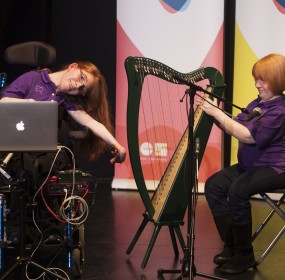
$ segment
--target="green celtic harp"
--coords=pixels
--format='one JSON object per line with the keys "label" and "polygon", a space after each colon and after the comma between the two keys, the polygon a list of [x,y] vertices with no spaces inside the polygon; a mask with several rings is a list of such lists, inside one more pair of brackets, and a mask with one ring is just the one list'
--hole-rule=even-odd
{"label": "green celtic harp", "polygon": [[[140,236],[148,222],[154,223],[154,231],[142,263],[141,267],[145,268],[157,237],[162,227],[166,225],[169,229],[175,255],[179,254],[176,241],[176,235],[182,248],[186,246],[180,228],[184,223],[184,218],[187,208],[187,187],[185,183],[187,170],[185,170],[186,154],[188,143],[188,122],[179,121],[174,124],[174,119],[171,115],[175,106],[181,106],[184,93],[187,86],[182,84],[181,81],[188,81],[202,85],[210,92],[220,97],[222,96],[224,83],[223,78],[219,71],[212,67],[201,68],[189,73],[181,73],[153,59],[142,57],[127,57],[125,65],[128,81],[127,126],[127,131],[129,154],[133,173],[137,188],[145,208],[143,215],[143,220],[126,252],[130,254]],[[195,138],[199,138],[200,148],[198,162],[199,167],[214,121],[202,111],[201,104],[195,108],[194,119],[194,129],[193,134]],[[144,167],[148,169],[148,173],[156,173],[159,168],[161,175],[153,189],[154,193],[150,192],[147,186],[148,179]],[[161,120],[159,124],[148,125],[144,124],[147,119],[153,121],[162,118],[162,113],[175,128],[170,129],[168,124]],[[180,124],[184,125],[175,148],[171,148],[169,143],[177,136]],[[187,120],[186,109],[179,109],[173,115],[185,115]],[[155,98],[157,104],[151,110],[150,99]],[[163,159],[165,163],[156,167],[151,166],[157,164],[158,158]],[[162,140],[155,140],[159,133],[165,134]],[[170,101],[165,101],[169,96],[176,97]],[[148,156],[150,163],[145,164]],[[146,136],[149,129],[151,136]],[[208,94],[201,93],[205,98]],[[169,160],[164,159],[170,154]],[[166,109],[168,104],[171,109]],[[154,90],[150,94],[152,86]],[[177,88],[183,89],[180,92]]]}

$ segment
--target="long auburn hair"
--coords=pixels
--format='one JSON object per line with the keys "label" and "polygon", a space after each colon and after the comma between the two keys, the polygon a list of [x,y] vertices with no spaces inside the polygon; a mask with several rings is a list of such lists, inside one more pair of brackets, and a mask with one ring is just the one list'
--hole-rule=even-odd
{"label": "long auburn hair", "polygon": [[[92,89],[86,92],[86,95],[68,96],[68,99],[81,110],[82,110],[89,114],[93,118],[97,121],[103,124],[112,135],[114,133],[114,129],[112,124],[111,119],[110,109],[107,97],[107,87],[105,79],[98,68],[93,64],[89,62],[83,61],[79,61],[75,63],[77,63],[79,68],[93,75],[94,81]],[[87,135],[82,141],[81,139],[80,149],[83,155],[89,160],[95,160],[101,154],[109,148],[109,145],[107,144],[100,138],[95,135],[90,131],[88,131]]]}

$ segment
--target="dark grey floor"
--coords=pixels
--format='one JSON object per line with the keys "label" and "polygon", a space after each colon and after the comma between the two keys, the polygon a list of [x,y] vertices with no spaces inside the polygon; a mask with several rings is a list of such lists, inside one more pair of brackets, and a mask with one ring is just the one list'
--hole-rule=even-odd
{"label": "dark grey floor", "polygon": [[[90,280],[132,279],[136,280],[169,279],[177,279],[180,274],[165,274],[162,278],[157,275],[157,269],[181,269],[180,259],[184,257],[181,250],[179,259],[175,259],[169,232],[167,228],[163,228],[159,234],[145,269],[141,269],[141,264],[153,232],[153,224],[148,224],[130,255],[126,255],[125,251],[129,245],[142,220],[142,215],[144,208],[138,193],[133,191],[112,191],[106,186],[99,186],[96,195],[95,203],[86,224],[86,259],[83,279]],[[221,275],[212,261],[213,257],[222,247],[205,199],[203,195],[199,195],[196,213],[194,262],[198,273],[217,276],[226,279],[241,279],[245,280],[270,279],[280,280],[285,278],[285,240],[283,236],[271,252],[257,268],[235,276]],[[279,217],[273,217],[272,224],[268,224],[269,230],[265,229],[261,236],[254,243],[256,257],[260,256],[261,252],[270,240],[283,224]],[[270,209],[264,201],[252,200],[252,208],[254,220],[253,228],[257,228],[257,223],[261,222]],[[186,240],[186,225],[182,229]],[[196,275],[194,279],[207,279]]]}
{"label": "dark grey floor", "polygon": [[[121,191],[111,190],[111,186],[104,184],[99,184],[97,188],[94,203],[90,208],[90,213],[88,219],[85,223],[85,261],[82,280],[111,280],[115,279],[122,280],[129,279],[134,280],[177,279],[180,274],[164,274],[163,277],[157,275],[157,269],[181,269],[180,259],[184,257],[180,247],[180,256],[175,259],[169,232],[167,228],[163,228],[160,232],[145,269],[140,268],[154,228],[149,222],[130,255],[126,255],[126,250],[134,236],[142,220],[142,215],[144,208],[138,193],[134,191]],[[198,273],[193,279],[207,279],[203,276],[198,276],[200,273],[225,279],[264,280],[272,279],[279,280],[285,279],[285,240],[283,236],[272,251],[256,269],[252,269],[239,275],[233,276],[221,275],[218,269],[212,262],[213,257],[222,247],[205,199],[203,195],[199,195],[196,213],[194,252],[194,263]],[[264,231],[254,245],[256,258],[258,257],[269,241],[282,225],[280,217],[274,217],[269,229]],[[270,209],[264,201],[252,200],[252,206],[255,229]],[[182,228],[183,235],[186,239],[186,224]],[[20,279],[19,277],[8,279]]]}

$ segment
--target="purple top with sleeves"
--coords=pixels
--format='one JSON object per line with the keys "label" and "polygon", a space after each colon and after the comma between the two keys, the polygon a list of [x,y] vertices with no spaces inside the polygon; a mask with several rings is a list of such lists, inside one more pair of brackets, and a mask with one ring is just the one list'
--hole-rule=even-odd
{"label": "purple top with sleeves", "polygon": [[46,69],[41,71],[31,71],[24,74],[19,77],[10,85],[2,92],[2,97],[18,98],[23,99],[33,99],[37,101],[54,101],[59,103],[63,105],[66,110],[71,111],[77,110],[75,105],[72,104],[65,101],[63,95],[60,93],[56,93],[56,86],[51,80]]}
{"label": "purple top with sleeves", "polygon": [[258,169],[260,167],[272,167],[276,172],[281,173],[285,172],[285,95],[281,95],[280,97],[264,102],[260,102],[261,100],[259,97],[251,102],[247,107],[248,112],[252,112],[255,107],[259,107],[263,113],[260,116],[256,117],[251,120],[247,121],[248,115],[244,113],[241,113],[234,119],[238,122],[247,127],[256,143],[254,144],[247,144],[239,142],[238,155],[238,161],[240,166],[246,171]]}

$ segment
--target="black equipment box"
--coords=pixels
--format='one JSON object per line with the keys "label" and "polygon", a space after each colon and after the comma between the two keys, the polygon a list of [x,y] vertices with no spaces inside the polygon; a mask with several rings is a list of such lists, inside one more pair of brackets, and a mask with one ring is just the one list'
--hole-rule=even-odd
{"label": "black equipment box", "polygon": [[95,183],[93,176],[88,173],[84,173],[80,170],[75,170],[75,172],[72,170],[68,170],[62,171],[55,172],[55,174],[49,178],[44,187],[44,191],[45,195],[52,196],[63,196],[67,194],[70,195],[70,194],[77,195],[82,195],[91,189],[93,189],[92,187]]}

